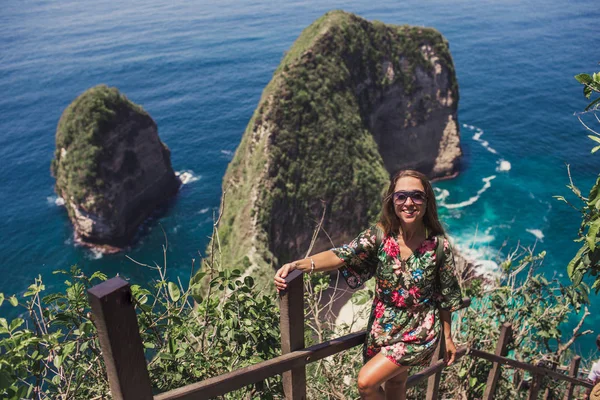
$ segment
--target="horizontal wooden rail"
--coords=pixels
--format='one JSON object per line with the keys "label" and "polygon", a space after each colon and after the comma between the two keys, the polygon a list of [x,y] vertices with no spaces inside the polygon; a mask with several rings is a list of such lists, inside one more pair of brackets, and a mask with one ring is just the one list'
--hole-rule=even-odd
{"label": "horizontal wooden rail", "polygon": [[485,352],[480,350],[471,348],[467,354],[471,356],[485,359],[494,362],[525,370],[537,375],[548,376],[561,380],[583,386],[587,388],[592,388],[593,386],[590,382],[565,375],[552,370],[536,366],[523,362]]}
{"label": "horizontal wooden rail", "polygon": [[315,345],[302,350],[296,351],[215,377],[211,378],[154,396],[154,400],[194,400],[207,399],[223,395],[232,391],[282,373],[296,367],[302,366],[364,343],[366,331],[361,331]]}

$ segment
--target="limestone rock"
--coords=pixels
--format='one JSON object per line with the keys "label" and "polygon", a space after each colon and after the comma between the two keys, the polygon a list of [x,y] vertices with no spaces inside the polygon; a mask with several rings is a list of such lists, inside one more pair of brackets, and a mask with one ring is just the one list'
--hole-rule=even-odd
{"label": "limestone rock", "polygon": [[381,195],[391,174],[400,169],[410,168],[420,170],[433,179],[456,175],[461,154],[457,119],[458,87],[447,41],[435,29],[406,26],[395,26],[369,21],[341,11],[333,11],[326,14],[304,30],[282,61],[264,92],[223,180],[224,206],[219,233],[223,263],[226,268],[243,268],[249,265],[265,266],[258,269],[269,282],[272,277],[271,267],[304,256],[311,243],[313,231],[322,217],[322,230],[314,242],[313,253],[346,242],[377,219],[381,206]]}
{"label": "limestone rock", "polygon": [[115,88],[100,85],[87,90],[71,103],[63,113],[57,126],[55,158],[52,162],[52,172],[56,179],[55,191],[63,198],[78,239],[84,244],[109,252],[117,251],[130,243],[138,227],[157,207],[170,199],[177,191],[180,184],[171,166],[169,149],[160,140],[155,122],[141,107],[131,102]]}

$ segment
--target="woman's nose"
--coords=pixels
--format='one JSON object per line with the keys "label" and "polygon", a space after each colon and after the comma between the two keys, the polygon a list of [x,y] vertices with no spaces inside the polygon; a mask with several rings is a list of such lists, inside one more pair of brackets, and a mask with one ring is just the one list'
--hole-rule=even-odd
{"label": "woman's nose", "polygon": [[410,196],[408,197],[407,198],[405,202],[405,205],[414,204],[413,200]]}

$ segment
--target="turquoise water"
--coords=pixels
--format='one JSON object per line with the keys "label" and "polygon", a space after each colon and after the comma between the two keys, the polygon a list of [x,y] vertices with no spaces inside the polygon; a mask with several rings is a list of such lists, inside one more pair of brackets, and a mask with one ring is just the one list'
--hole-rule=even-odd
{"label": "turquoise water", "polygon": [[[544,273],[564,279],[565,266],[576,250],[577,212],[551,198],[556,194],[568,194],[565,162],[570,164],[574,180],[586,192],[600,168],[600,156],[590,156],[591,143],[573,113],[586,105],[573,75],[598,70],[600,39],[597,29],[600,13],[594,1],[524,3],[517,1],[396,2],[334,1],[327,4],[316,1],[274,2],[241,0],[215,3],[174,1],[167,4],[153,0],[123,4],[110,1],[79,2],[24,1],[4,0],[0,8],[0,205],[0,275],[0,292],[20,293],[40,273],[50,288],[63,284],[50,271],[77,263],[87,272],[102,270],[110,275],[119,273],[138,283],[155,278],[149,270],[130,261],[125,255],[147,264],[162,263],[163,228],[168,238],[168,265],[173,276],[188,277],[193,258],[197,260],[207,244],[214,212],[218,209],[222,177],[263,90],[282,57],[301,30],[329,9],[341,9],[388,23],[432,26],[441,31],[450,42],[460,86],[459,118],[464,152],[462,171],[458,178],[436,184],[442,206],[440,210],[459,248],[490,261],[484,264],[492,270],[499,257],[520,245],[548,251]],[[144,107],[158,123],[160,137],[171,147],[174,170],[191,172],[195,179],[185,185],[164,216],[148,222],[140,232],[138,244],[121,255],[102,256],[73,244],[73,233],[64,208],[57,206],[49,166],[53,154],[55,129],[62,111],[83,90],[100,83],[116,86],[132,100]],[[589,317],[587,327],[600,326],[599,316]],[[584,354],[594,347],[591,340],[581,343]],[[596,308],[600,302],[600,296],[593,299]]]}

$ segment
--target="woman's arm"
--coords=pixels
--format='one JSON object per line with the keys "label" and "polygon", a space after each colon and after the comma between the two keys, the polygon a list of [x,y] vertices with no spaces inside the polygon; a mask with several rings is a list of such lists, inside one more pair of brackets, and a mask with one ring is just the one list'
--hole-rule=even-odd
{"label": "woman's arm", "polygon": [[312,264],[311,259],[314,264],[314,268],[312,272],[322,272],[334,270],[340,268],[344,263],[333,251],[329,250],[330,251],[325,251],[304,259],[294,261],[283,265],[275,274],[274,281],[276,287],[278,291],[286,289],[285,279],[290,272],[297,269],[306,272],[311,272]]}
{"label": "woman's arm", "polygon": [[451,365],[455,360],[456,354],[456,347],[452,339],[452,335],[451,326],[452,325],[451,312],[447,310],[439,309],[439,313],[442,325],[443,326],[444,338],[446,346],[446,354],[444,354],[444,358],[447,363],[447,365]]}

